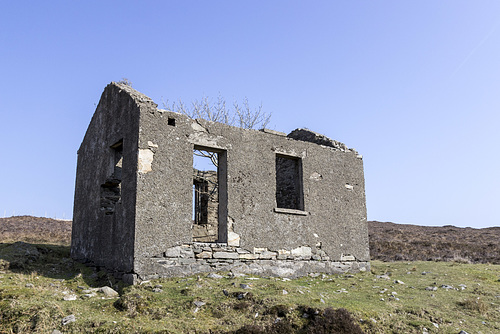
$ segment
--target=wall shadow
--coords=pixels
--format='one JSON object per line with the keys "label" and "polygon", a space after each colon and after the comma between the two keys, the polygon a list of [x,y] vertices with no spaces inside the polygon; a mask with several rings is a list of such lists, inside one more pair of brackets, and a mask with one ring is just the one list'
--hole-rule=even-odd
{"label": "wall shadow", "polygon": [[42,244],[19,241],[16,242],[4,242],[0,243],[0,272],[6,273],[10,272],[18,274],[30,275],[34,273],[38,276],[53,279],[56,281],[68,281],[75,280],[81,277],[89,287],[101,287],[109,284],[104,284],[109,278],[103,273],[97,272],[96,268],[88,267],[70,258],[70,245]]}

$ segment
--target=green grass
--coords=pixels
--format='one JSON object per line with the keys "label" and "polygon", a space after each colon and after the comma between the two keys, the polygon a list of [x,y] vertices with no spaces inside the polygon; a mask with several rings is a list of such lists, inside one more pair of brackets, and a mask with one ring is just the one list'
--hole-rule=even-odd
{"label": "green grass", "polygon": [[[279,318],[297,328],[306,328],[310,318],[303,317],[311,312],[306,309],[346,308],[366,333],[422,333],[425,327],[431,333],[458,333],[461,329],[471,333],[500,333],[500,265],[476,264],[464,264],[449,262],[372,262],[372,272],[340,275],[322,275],[291,280],[260,277],[230,277],[226,272],[223,279],[211,279],[203,275],[183,278],[159,279],[137,286],[124,287],[102,272],[95,273],[90,269],[68,259],[69,248],[61,246],[37,245],[41,255],[25,263],[4,266],[0,273],[0,333],[27,333],[32,332],[49,333],[54,329],[70,333],[210,333],[229,333],[251,324],[261,327],[269,327]],[[104,299],[102,292],[91,298],[83,297],[85,290],[111,284],[120,294],[119,298]],[[9,244],[0,244],[0,259],[8,259]],[[62,318],[74,313],[77,321],[64,326],[60,323]],[[78,295],[77,301],[66,301],[62,298],[68,294]],[[445,290],[441,285],[450,285],[457,289]],[[251,289],[242,289],[239,284],[249,284]],[[437,291],[428,291],[424,288],[437,286]],[[239,300],[236,295],[247,292],[246,296]],[[202,301],[205,305],[197,307],[194,301]],[[390,279],[376,277],[386,273]],[[406,284],[396,284],[395,279]],[[467,287],[461,290],[460,284]]]}

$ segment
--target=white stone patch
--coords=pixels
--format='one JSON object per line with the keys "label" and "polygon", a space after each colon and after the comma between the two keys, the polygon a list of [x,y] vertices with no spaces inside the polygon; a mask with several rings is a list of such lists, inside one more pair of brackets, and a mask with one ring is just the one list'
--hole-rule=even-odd
{"label": "white stone patch", "polygon": [[356,260],[355,257],[349,254],[341,254],[341,261],[354,261]]}
{"label": "white stone patch", "polygon": [[313,236],[316,238],[320,237],[317,235],[319,234],[314,233]]}
{"label": "white stone patch", "polygon": [[240,244],[240,237],[237,233],[230,231],[228,233],[228,237],[227,244],[230,246],[234,246],[238,247]]}
{"label": "white stone patch", "polygon": [[201,132],[205,132],[206,134],[207,130],[205,128],[198,123],[197,122],[193,122],[192,121],[191,126],[194,131]]}
{"label": "white stone patch", "polygon": [[360,154],[359,153],[356,157],[356,158],[361,159],[364,157]]}
{"label": "white stone patch", "polygon": [[233,229],[234,227],[234,221],[232,218],[228,216],[227,218],[228,224],[228,237],[227,242],[229,246],[234,246],[238,247],[240,244],[240,236],[236,233],[235,233]]}
{"label": "white stone patch", "polygon": [[242,259],[250,260],[254,260],[259,258],[258,254],[253,254],[249,253],[251,254],[239,254],[239,258]]}
{"label": "white stone patch", "polygon": [[158,145],[153,143],[152,141],[149,141],[147,142],[149,147],[158,148]]}
{"label": "white stone patch", "polygon": [[310,179],[317,181],[321,180],[323,178],[322,175],[316,172],[314,172],[314,174],[313,172],[309,178]]}
{"label": "white stone patch", "polygon": [[77,299],[78,297],[77,295],[73,294],[68,294],[64,296],[63,299],[65,301],[72,301]]}
{"label": "white stone patch", "polygon": [[138,172],[141,173],[147,173],[152,171],[152,164],[154,156],[154,153],[149,149],[139,149],[138,156]]}
{"label": "white stone patch", "polygon": [[305,257],[312,256],[312,251],[311,247],[303,246],[301,246],[297,248],[291,250],[291,254],[295,256],[301,256]]}
{"label": "white stone patch", "polygon": [[281,255],[290,255],[291,253],[290,251],[281,249],[282,250],[278,250],[278,254]]}
{"label": "white stone patch", "polygon": [[345,184],[345,188],[348,190],[353,190],[353,186],[348,184]]}

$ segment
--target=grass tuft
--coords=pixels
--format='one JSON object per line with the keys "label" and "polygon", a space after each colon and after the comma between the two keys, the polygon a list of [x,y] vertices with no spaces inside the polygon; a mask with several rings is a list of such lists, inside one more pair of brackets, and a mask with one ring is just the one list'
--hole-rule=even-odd
{"label": "grass tuft", "polygon": [[478,297],[474,299],[466,299],[457,303],[465,309],[469,311],[476,312],[483,316],[486,316],[488,312],[489,306],[479,297]]}

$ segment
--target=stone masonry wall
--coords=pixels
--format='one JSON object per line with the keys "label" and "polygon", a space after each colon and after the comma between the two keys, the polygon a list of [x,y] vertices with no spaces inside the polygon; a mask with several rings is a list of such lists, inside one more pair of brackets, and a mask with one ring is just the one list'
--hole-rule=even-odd
{"label": "stone masonry wall", "polygon": [[[77,171],[71,256],[76,260],[102,266],[131,282],[159,277],[188,275],[211,271],[228,271],[275,276],[295,277],[314,272],[331,273],[369,269],[369,250],[362,155],[343,144],[306,129],[297,129],[287,135],[276,131],[243,129],[159,109],[151,99],[128,86],[112,83],[105,90],[79,150]],[[211,219],[214,226],[218,223],[217,238],[197,240],[193,223],[193,150],[202,150],[218,153],[218,219]],[[280,168],[282,159],[294,168]],[[285,192],[293,195],[282,200]],[[121,177],[116,176],[120,167]]]}
{"label": "stone masonry wall", "polygon": [[135,275],[128,275],[125,280],[135,284],[139,280],[147,280],[162,277],[186,276],[204,272],[219,271],[231,271],[235,273],[240,273],[264,275],[294,278],[317,272],[333,274],[338,273],[370,270],[370,262],[356,261],[355,256],[342,254],[341,261],[332,261],[322,249],[320,243],[315,247],[303,246],[290,250],[270,250],[266,248],[255,248],[251,251],[223,243],[187,243],[182,245],[169,248],[163,253],[157,256],[146,259],[149,274]]}

